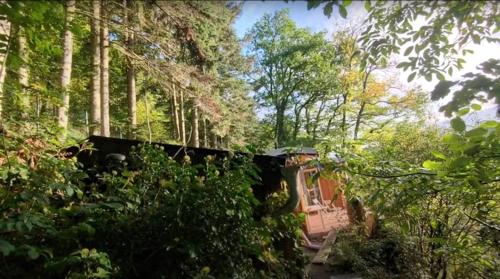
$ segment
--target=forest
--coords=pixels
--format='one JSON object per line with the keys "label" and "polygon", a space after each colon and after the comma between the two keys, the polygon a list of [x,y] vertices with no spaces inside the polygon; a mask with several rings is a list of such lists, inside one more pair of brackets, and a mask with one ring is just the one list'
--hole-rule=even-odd
{"label": "forest", "polygon": [[[344,180],[342,191],[349,203],[360,202],[377,215],[377,235],[368,237],[356,226],[344,233],[332,249],[335,262],[328,263],[335,268],[373,278],[500,278],[500,123],[500,12],[496,1],[381,1],[311,0],[304,4],[303,14],[320,11],[323,20],[339,18],[345,23],[328,32],[302,27],[287,7],[296,1],[281,1],[284,8],[264,14],[240,37],[234,27],[245,8],[246,1],[74,0],[28,1],[0,0],[0,278],[309,278],[306,271],[308,261],[301,251],[303,214],[275,214],[288,198],[286,191],[272,194],[263,201],[256,198],[252,189],[261,171],[252,162],[252,155],[283,147],[314,147],[321,157],[321,176]],[[76,146],[91,152],[90,135],[142,141],[131,152],[130,167],[96,173],[86,170],[65,148]],[[163,147],[152,142],[229,151],[227,159],[207,156],[201,164],[186,154],[179,161],[163,153]],[[497,51],[483,62],[469,58],[489,43]],[[356,21],[352,14],[358,9],[363,11],[363,18]],[[248,154],[248,159],[235,156],[233,151]],[[463,72],[472,63],[472,71]]]}

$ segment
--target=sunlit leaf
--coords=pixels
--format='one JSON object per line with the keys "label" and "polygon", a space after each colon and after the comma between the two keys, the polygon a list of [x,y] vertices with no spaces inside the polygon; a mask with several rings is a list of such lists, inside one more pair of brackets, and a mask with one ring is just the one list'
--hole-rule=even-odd
{"label": "sunlit leaf", "polygon": [[342,5],[340,5],[339,8],[339,13],[341,16],[341,17],[345,19],[347,16],[347,12],[346,8]]}
{"label": "sunlit leaf", "polygon": [[416,74],[416,72],[411,73],[408,77],[407,80],[409,82],[410,82],[415,78]]}
{"label": "sunlit leaf", "polygon": [[457,118],[453,118],[450,122],[451,127],[455,130],[459,132],[461,132],[465,130],[466,126],[465,122],[459,117],[455,117]]}

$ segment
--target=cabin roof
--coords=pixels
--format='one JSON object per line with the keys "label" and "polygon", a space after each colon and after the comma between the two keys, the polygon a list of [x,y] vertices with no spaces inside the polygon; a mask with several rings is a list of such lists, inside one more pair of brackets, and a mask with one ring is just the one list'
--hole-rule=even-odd
{"label": "cabin roof", "polygon": [[296,155],[318,155],[318,153],[316,149],[311,147],[283,147],[277,149],[271,150],[265,153],[264,155],[273,156],[277,156]]}

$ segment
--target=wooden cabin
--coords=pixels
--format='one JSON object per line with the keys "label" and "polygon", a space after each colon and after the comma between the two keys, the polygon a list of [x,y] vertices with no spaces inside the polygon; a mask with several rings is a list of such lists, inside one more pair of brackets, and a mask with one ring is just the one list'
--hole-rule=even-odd
{"label": "wooden cabin", "polygon": [[301,212],[305,214],[305,219],[304,230],[308,236],[312,237],[325,235],[333,229],[338,229],[343,228],[349,225],[349,219],[347,213],[347,209],[346,200],[340,186],[341,181],[328,179],[322,177],[316,178],[321,170],[321,166],[317,164],[306,164],[308,161],[320,159],[318,153],[314,148],[304,147],[300,148],[283,148],[272,150],[265,154],[275,157],[283,157],[287,160],[293,160],[297,163],[303,165],[299,173],[300,178],[298,188],[300,198],[300,202],[296,212]]}
{"label": "wooden cabin", "polygon": [[[333,229],[343,228],[349,224],[347,215],[345,198],[339,186],[341,182],[324,178],[310,179],[322,169],[319,165],[305,164],[309,161],[319,157],[317,151],[312,148],[280,148],[261,155],[254,155],[253,160],[257,167],[262,170],[260,183],[253,185],[253,191],[257,199],[264,201],[269,194],[280,190],[280,185],[286,180],[282,172],[289,165],[298,163],[303,166],[294,173],[293,183],[297,185],[298,201],[289,199],[287,209],[305,213],[306,219],[304,226],[304,230],[308,236],[324,235]],[[78,160],[88,172],[105,171],[111,166],[107,156],[113,154],[123,156],[124,160],[128,158],[131,147],[142,143],[142,141],[92,136],[88,140],[93,146],[94,150],[90,152],[78,152]],[[228,151],[204,148],[185,147],[176,145],[154,143],[163,147],[165,152],[176,159],[183,158],[178,155],[180,150],[190,155],[193,164],[203,163],[205,156],[210,155],[222,158],[228,155]],[[91,179],[95,175],[89,175]],[[257,216],[261,214],[256,212]]]}

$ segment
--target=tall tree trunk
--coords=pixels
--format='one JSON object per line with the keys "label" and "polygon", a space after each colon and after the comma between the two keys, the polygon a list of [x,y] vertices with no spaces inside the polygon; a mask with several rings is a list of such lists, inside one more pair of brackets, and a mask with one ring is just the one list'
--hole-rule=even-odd
{"label": "tall tree trunk", "polygon": [[185,123],[184,104],[184,94],[182,90],[180,90],[180,119],[181,133],[181,137],[182,145],[186,145],[186,130]]}
{"label": "tall tree trunk", "polygon": [[203,127],[203,147],[209,147],[208,137],[207,132],[208,134],[207,127],[207,121],[209,120],[205,119],[202,119]]}
{"label": "tall tree trunk", "polygon": [[22,62],[19,68],[18,72],[19,84],[21,85],[20,102],[21,116],[24,120],[28,117],[30,108],[30,102],[28,92],[27,90],[29,86],[29,75],[28,60],[29,58],[28,49],[25,31],[23,27],[18,27],[18,32],[19,56]]}
{"label": "tall tree trunk", "polygon": [[[75,4],[75,0],[68,0],[65,4],[65,15],[66,15],[64,28],[63,47],[63,54],[62,65],[61,80],[62,102],[62,106],[58,107],[58,125],[63,129],[64,137],[67,131],[68,125],[68,113],[70,101],[70,96],[68,90],[69,85],[71,80],[72,64],[73,46],[73,35],[70,29],[71,23],[74,17],[76,2]],[[39,114],[39,110],[38,103],[37,101],[37,114]]]}
{"label": "tall tree trunk", "polygon": [[316,115],[315,120],[313,124],[312,137],[313,140],[316,140],[317,138],[317,128],[318,128],[321,116],[321,114],[325,108],[326,104],[326,102],[322,101]]}
{"label": "tall tree trunk", "polygon": [[[0,119],[2,119],[3,100],[4,92],[3,87],[6,75],[7,69],[6,65],[7,57],[9,51],[11,38],[10,35],[11,28],[11,24],[4,15],[0,20],[0,35],[7,39],[5,50],[2,46],[0,53],[0,110]],[[6,2],[2,0],[0,3],[3,4]]]}
{"label": "tall tree trunk", "polygon": [[100,71],[101,81],[100,85],[101,101],[101,135],[108,137],[110,136],[110,127],[109,104],[109,36],[108,21],[106,7],[107,1],[103,0],[101,3],[101,15],[100,46],[100,56],[101,60]]}
{"label": "tall tree trunk", "polygon": [[214,131],[215,128],[213,124],[211,122],[210,127],[210,135],[211,147],[217,149],[218,147],[218,142],[216,133]]}
{"label": "tall tree trunk", "polygon": [[301,118],[300,118],[303,107],[304,106],[298,105],[300,104],[295,104],[294,111],[294,115],[295,117],[293,130],[292,137],[293,140],[296,141],[300,127],[301,122]]}
{"label": "tall tree trunk", "polygon": [[192,123],[191,127],[192,129],[191,140],[190,145],[194,147],[198,147],[200,146],[199,137],[199,124],[198,105],[198,100],[196,97],[193,101],[192,114]]}
{"label": "tall tree trunk", "polygon": [[285,132],[285,118],[284,120],[285,114],[285,109],[283,106],[279,106],[276,111],[276,132],[275,130],[276,135],[277,145],[276,147],[278,148],[283,146],[285,142],[286,137]]}
{"label": "tall tree trunk", "polygon": [[[135,71],[134,66],[130,57],[127,57],[127,92],[128,114],[129,125],[128,134],[128,138],[135,138],[135,132],[137,124],[137,118],[136,111],[137,111]],[[129,11],[133,5],[130,1],[124,0],[124,5],[125,9],[124,11],[125,39],[128,51],[133,51],[134,43],[134,36],[133,32],[129,32],[131,12]]]}
{"label": "tall tree trunk", "polygon": [[340,100],[340,95],[338,95],[336,101],[336,106],[333,112],[333,113],[329,118],[326,129],[325,134],[328,135],[330,133],[331,127],[333,123],[333,121],[337,115],[338,109],[342,106],[339,104]]}
{"label": "tall tree trunk", "polygon": [[347,125],[346,121],[347,121],[346,117],[347,111],[346,107],[348,95],[348,93],[344,93],[343,95],[342,114],[341,130],[342,134],[342,147],[346,146],[345,145],[347,134],[347,129],[346,125]]}
{"label": "tall tree trunk", "polygon": [[305,121],[306,121],[305,125],[305,129],[308,136],[312,135],[311,134],[311,128],[310,113],[310,109],[307,107],[305,107]]}
{"label": "tall tree trunk", "polygon": [[175,84],[172,84],[172,99],[173,107],[172,112],[173,110],[174,127],[175,137],[174,135],[175,140],[180,140],[181,135],[179,121],[179,109],[177,99],[177,94]]}
{"label": "tall tree trunk", "polygon": [[90,127],[90,131],[91,135],[100,135],[101,117],[101,110],[100,87],[100,19],[100,0],[92,0],[93,16],[91,20],[91,42],[92,64],[92,75],[91,90]]}
{"label": "tall tree trunk", "polygon": [[[358,139],[358,135],[359,129],[361,123],[361,119],[363,115],[364,110],[366,105],[366,102],[365,101],[361,101],[361,105],[357,115],[356,118],[355,126],[354,131],[354,135],[353,137],[355,140]],[[361,96],[364,96],[366,92],[367,86],[367,82],[369,77],[372,70],[370,67],[365,73],[362,90]]]}
{"label": "tall tree trunk", "polygon": [[354,131],[354,137],[353,135],[354,140],[358,139],[358,134],[361,121],[361,119],[363,115],[364,109],[366,104],[364,100],[363,102],[362,100],[360,108],[356,117],[356,119]]}

